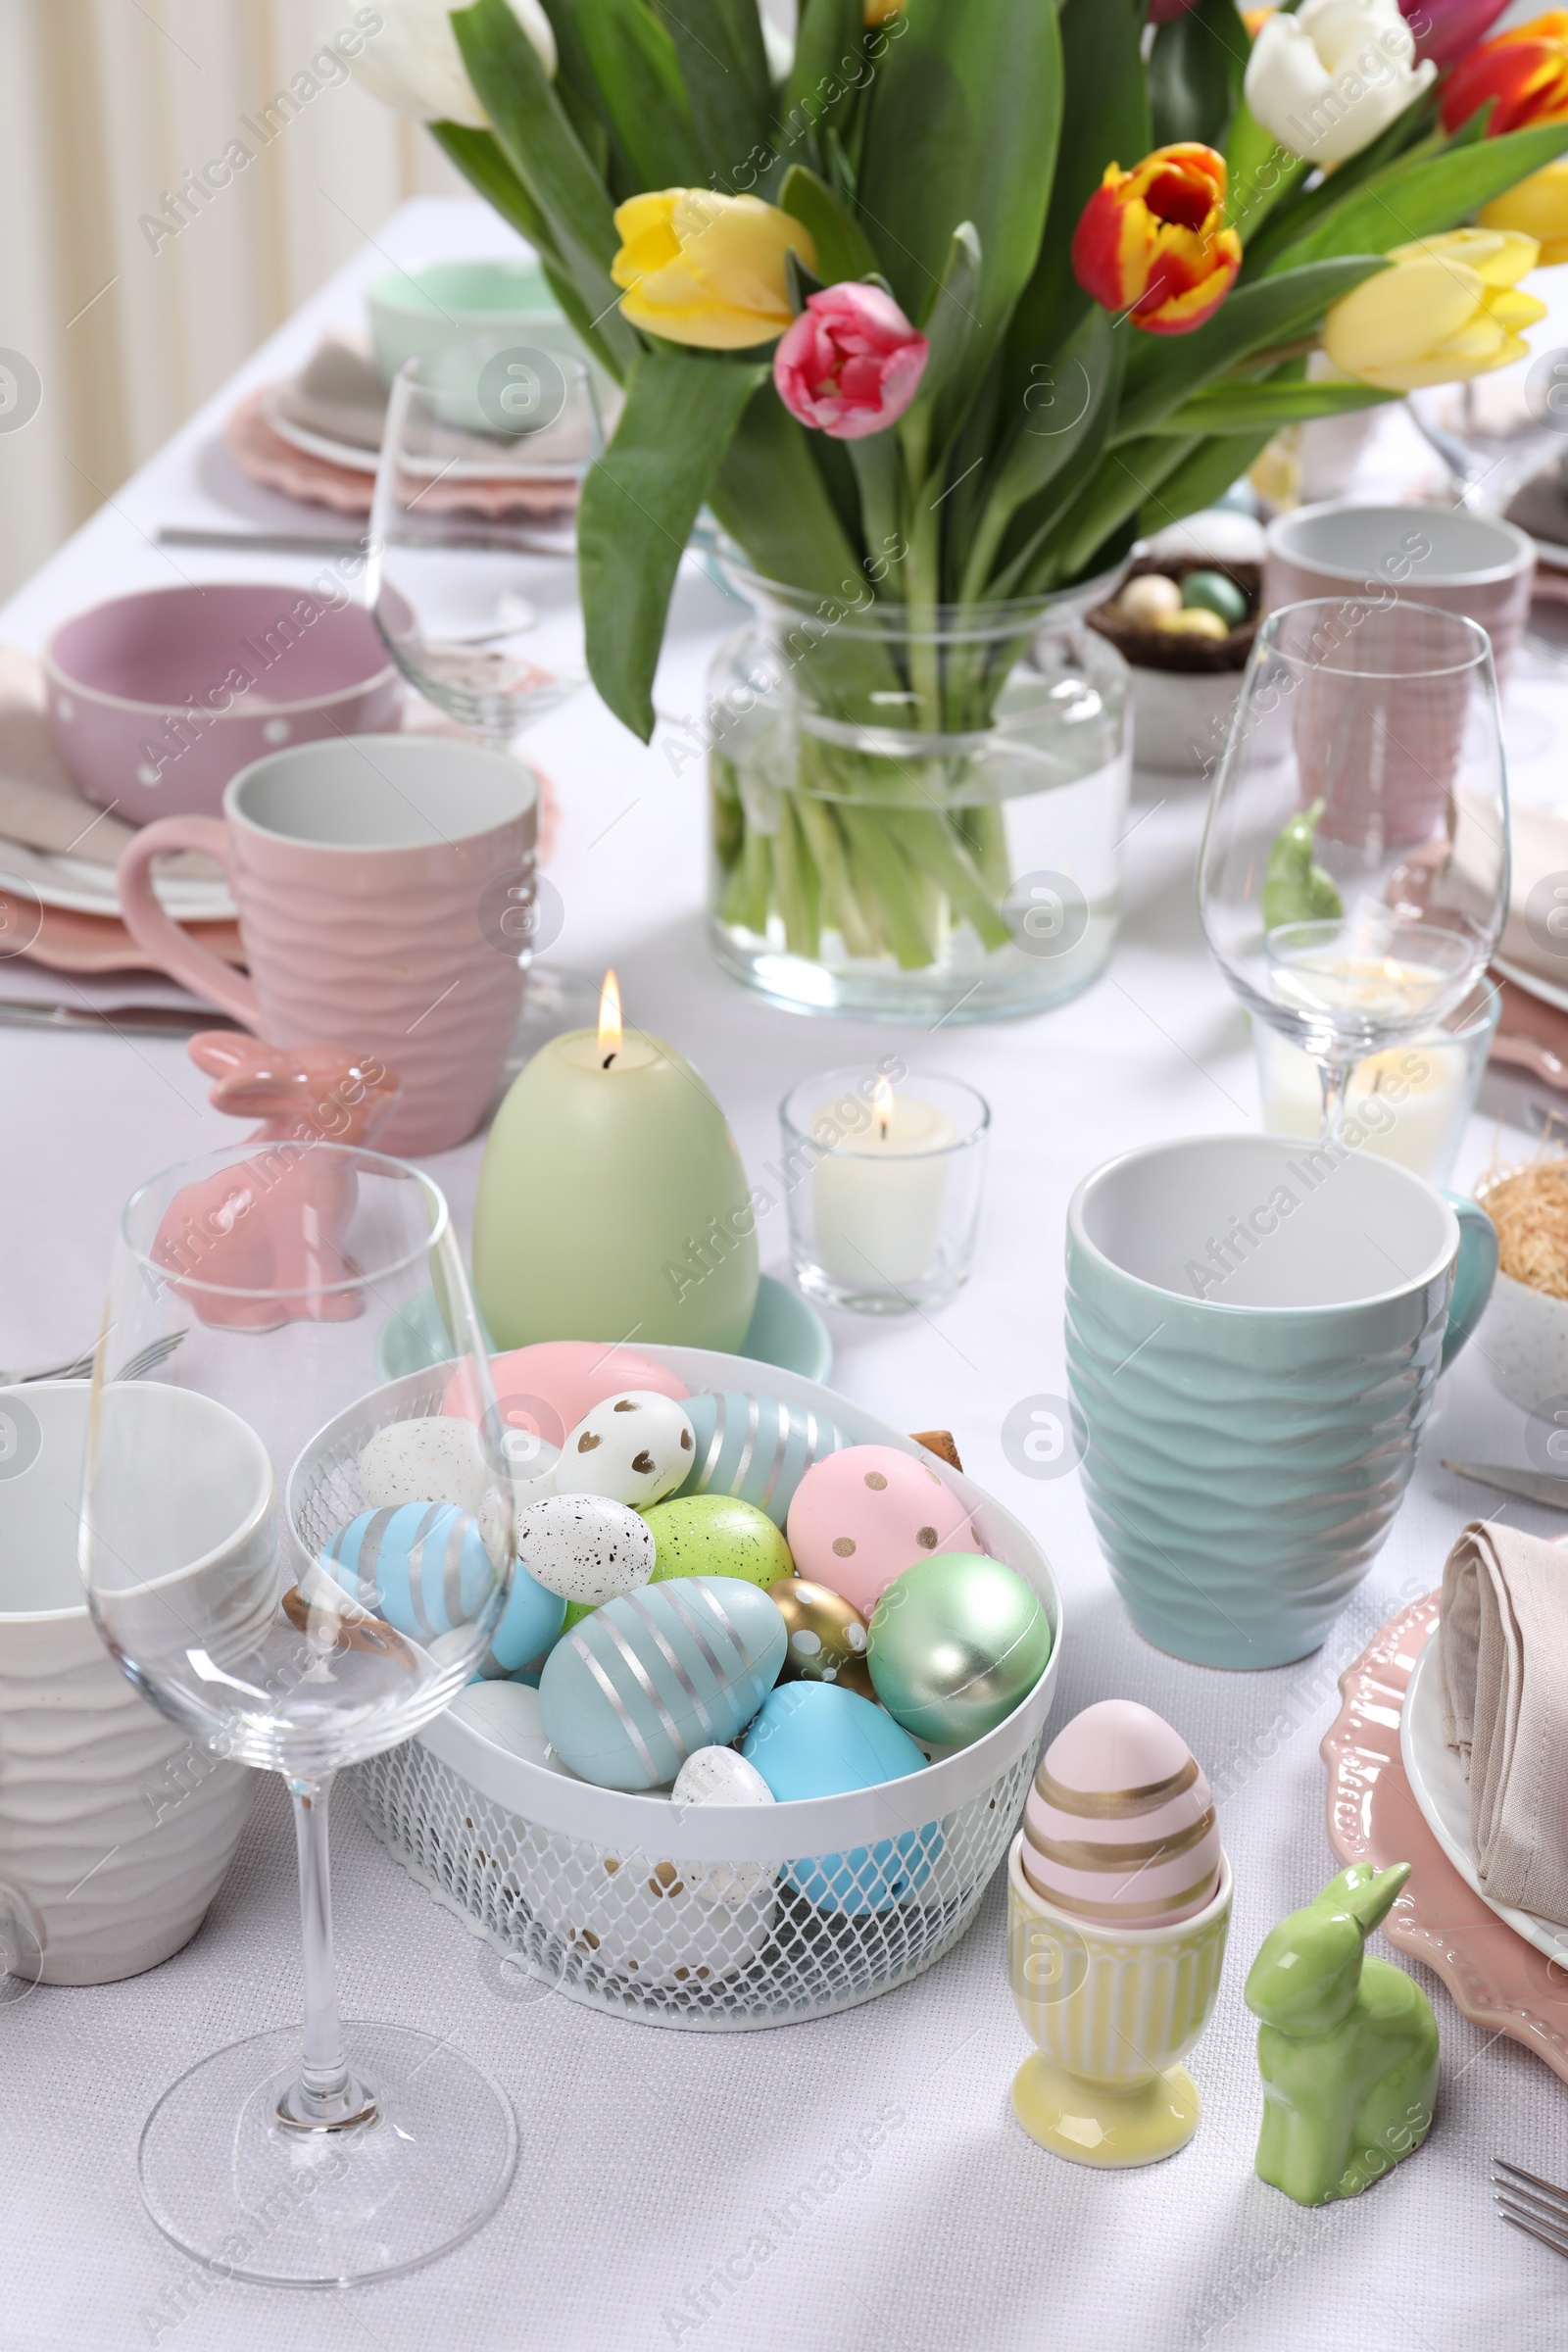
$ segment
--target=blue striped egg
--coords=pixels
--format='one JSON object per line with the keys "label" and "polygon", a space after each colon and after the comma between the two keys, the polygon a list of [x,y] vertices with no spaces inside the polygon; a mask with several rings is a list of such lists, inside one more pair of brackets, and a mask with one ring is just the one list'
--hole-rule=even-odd
{"label": "blue striped egg", "polygon": [[670,1783],[688,1756],[704,1746],[728,1744],[754,1716],[778,1677],[788,1640],[782,1616],[764,1591],[734,1578],[693,1576],[626,1592],[607,1602],[571,1628],[550,1653],[540,1680],[540,1717],[547,1738],[574,1773],[603,1787],[641,1790]]}
{"label": "blue striped egg", "polygon": [[732,1495],[758,1506],[782,1529],[793,1495],[807,1470],[818,1460],[849,1446],[853,1442],[837,1425],[812,1409],[767,1396],[742,1392],[704,1393],[685,1399],[683,1407],[696,1438],[696,1464],[677,1494],[681,1496],[710,1493]]}
{"label": "blue striped egg", "polygon": [[[495,1586],[495,1571],[475,1520],[453,1504],[416,1501],[362,1513],[329,1540],[319,1563],[346,1592],[409,1637],[423,1643],[471,1622],[483,1612]],[[537,1584],[518,1563],[512,1590],[478,1671],[489,1678],[512,1675],[537,1657],[560,1633],[565,1601]]]}
{"label": "blue striped egg", "polygon": [[[926,1757],[911,1738],[883,1709],[845,1688],[816,1681],[791,1681],[770,1692],[740,1749],[780,1802],[834,1795],[879,1786],[925,1769]],[[943,1841],[938,1824],[932,1823],[873,1845],[788,1863],[784,1880],[820,1911],[858,1914],[881,1912],[907,1898],[926,1882]]]}

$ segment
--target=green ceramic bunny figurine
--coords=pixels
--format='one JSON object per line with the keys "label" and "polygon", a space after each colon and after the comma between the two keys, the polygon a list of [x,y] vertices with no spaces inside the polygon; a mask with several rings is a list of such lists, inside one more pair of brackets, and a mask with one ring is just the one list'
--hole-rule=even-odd
{"label": "green ceramic bunny figurine", "polygon": [[1363,1953],[1364,1938],[1384,1918],[1411,1872],[1404,1862],[1379,1872],[1358,1864],[1336,1876],[1315,1899],[1281,1922],[1265,1938],[1248,1978],[1244,1999],[1261,2021],[1257,2056],[1264,2085],[1264,2118],[1254,2166],[1259,2177],[1304,2205],[1356,2195],[1421,2144],[1430,2128],[1440,2070],[1439,2037],[1431,2004],[1403,1971]]}

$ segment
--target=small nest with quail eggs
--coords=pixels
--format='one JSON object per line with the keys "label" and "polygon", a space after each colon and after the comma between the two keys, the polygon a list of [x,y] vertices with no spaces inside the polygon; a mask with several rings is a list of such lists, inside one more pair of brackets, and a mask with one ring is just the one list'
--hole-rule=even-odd
{"label": "small nest with quail eggs", "polygon": [[1242,670],[1249,657],[1259,616],[1261,566],[1254,563],[1195,557],[1170,559],[1142,558],[1134,563],[1118,594],[1087,614],[1089,624],[1115,646],[1132,666],[1193,674]]}

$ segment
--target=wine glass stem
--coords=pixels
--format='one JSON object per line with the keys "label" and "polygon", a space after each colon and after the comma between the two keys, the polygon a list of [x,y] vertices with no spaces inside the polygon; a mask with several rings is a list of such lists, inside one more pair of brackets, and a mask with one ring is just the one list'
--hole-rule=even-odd
{"label": "wine glass stem", "polygon": [[366,2099],[350,2082],[338,2004],[332,1928],[328,1839],[328,1812],[332,1775],[317,1780],[292,1778],[289,1783],[296,1829],[300,1879],[304,1968],[304,2058],[299,2082],[287,2098],[287,2119],[297,2127],[332,2128],[362,2114]]}
{"label": "wine glass stem", "polygon": [[1332,1143],[1339,1142],[1343,1126],[1348,1089],[1355,1066],[1353,1062],[1334,1062],[1325,1060],[1319,1063],[1321,1106],[1320,1141]]}

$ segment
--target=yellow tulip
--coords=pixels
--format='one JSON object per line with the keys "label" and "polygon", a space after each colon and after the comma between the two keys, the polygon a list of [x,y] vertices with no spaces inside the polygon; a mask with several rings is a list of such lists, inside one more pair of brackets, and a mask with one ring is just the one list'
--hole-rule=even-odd
{"label": "yellow tulip", "polygon": [[1327,312],[1323,340],[1327,357],[1338,370],[1383,390],[1402,392],[1467,378],[1507,365],[1529,354],[1519,330],[1545,317],[1546,305],[1517,289],[1516,281],[1537,264],[1537,238],[1511,229],[1457,229],[1392,249],[1388,257],[1394,267],[1365,280]]}
{"label": "yellow tulip", "polygon": [[863,22],[868,28],[881,24],[900,13],[905,4],[905,0],[863,0]]}
{"label": "yellow tulip", "polygon": [[1568,159],[1556,159],[1485,206],[1478,216],[1478,224],[1487,229],[1521,232],[1540,241],[1539,266],[1556,266],[1568,260]]}
{"label": "yellow tulip", "polygon": [[622,243],[611,269],[614,283],[624,290],[619,308],[633,324],[673,343],[717,350],[747,349],[776,340],[793,321],[786,275],[786,253],[793,248],[813,270],[817,256],[811,234],[790,215],[753,196],[678,188],[632,197],[615,211],[614,222]]}

